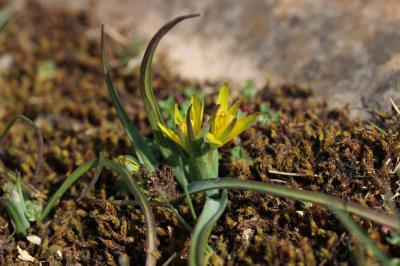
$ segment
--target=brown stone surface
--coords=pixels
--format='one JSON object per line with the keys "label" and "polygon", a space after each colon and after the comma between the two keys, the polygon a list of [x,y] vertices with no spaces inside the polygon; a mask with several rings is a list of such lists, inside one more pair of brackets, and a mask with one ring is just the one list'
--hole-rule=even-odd
{"label": "brown stone surface", "polygon": [[[398,75],[400,67],[400,1],[394,0],[373,1],[369,0],[338,0],[326,1],[304,0],[282,0],[246,1],[224,0],[217,1],[207,0],[203,1],[173,0],[168,1],[156,0],[115,0],[113,1],[94,1],[90,7],[96,20],[105,23],[130,37],[147,39],[167,20],[175,16],[192,12],[202,12],[202,17],[179,26],[163,41],[162,48],[166,53],[174,71],[186,77],[202,80],[206,79],[213,80],[227,79],[239,84],[248,79],[253,79],[260,85],[268,78],[274,83],[290,82],[310,86],[315,89],[317,95],[325,99],[335,106],[341,106],[347,103],[351,104],[353,113],[363,115],[359,108],[372,107],[389,108],[388,98],[392,97],[399,100]],[[75,9],[78,2],[82,6],[88,5],[89,1],[72,1]]]}

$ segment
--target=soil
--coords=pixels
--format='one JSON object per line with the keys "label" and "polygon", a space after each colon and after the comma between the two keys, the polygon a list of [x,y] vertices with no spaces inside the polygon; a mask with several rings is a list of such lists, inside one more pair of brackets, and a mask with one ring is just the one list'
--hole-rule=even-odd
{"label": "soil", "polygon": [[[24,182],[32,185],[44,195],[39,201],[45,202],[73,170],[105,150],[107,157],[115,159],[119,154],[130,154],[131,148],[113,107],[105,85],[100,58],[99,40],[88,35],[87,29],[95,23],[84,10],[47,9],[32,0],[25,9],[18,11],[0,33],[0,129],[14,115],[23,114],[32,119],[41,129],[45,141],[44,162],[39,176],[34,176],[36,157],[36,133],[20,123],[13,127],[0,148],[0,182],[6,182],[5,169],[21,173]],[[400,153],[400,116],[395,112],[371,111],[372,120],[379,128],[366,121],[349,119],[349,109],[330,109],[326,103],[316,103],[312,90],[293,84],[274,86],[265,83],[251,101],[244,98],[243,108],[245,112],[257,111],[262,103],[269,103],[272,113],[280,112],[278,123],[257,124],[221,150],[220,176],[283,184],[290,187],[322,192],[343,199],[357,202],[380,211],[388,211],[384,196],[388,191],[395,194],[400,188],[398,175],[392,173]],[[320,206],[249,192],[230,191],[228,208],[213,231],[209,242],[216,254],[211,258],[212,265],[333,265],[376,264],[374,260],[337,220],[329,210]],[[65,195],[43,224],[33,224],[29,231],[43,239],[40,246],[12,236],[13,228],[5,208],[0,209],[1,265],[30,265],[18,258],[17,245],[46,265],[122,265],[127,259],[133,265],[143,265],[145,257],[145,231],[143,215],[121,186],[121,179],[105,171],[93,190],[81,201],[75,200],[90,181],[91,174],[81,178]],[[108,52],[111,60],[113,80],[131,119],[146,136],[150,134],[138,89],[139,68],[126,68],[122,62],[124,47],[108,38]],[[175,254],[172,265],[185,265],[191,237],[169,208],[154,205],[153,209],[157,223],[161,264]],[[206,95],[206,101],[210,104],[221,81],[192,83],[169,71],[168,64],[161,55],[154,67],[154,89],[159,100],[174,94],[179,101],[189,84],[195,88],[214,87],[214,92]],[[180,193],[172,169],[161,165],[154,175],[142,171],[137,177],[152,197],[157,198],[157,189],[169,191],[170,200]],[[387,243],[388,229],[355,216],[354,218],[383,250],[393,256],[400,253],[400,248]],[[232,159],[230,151],[234,146],[240,146],[250,155],[248,160]],[[298,177],[268,173],[268,169],[302,174]],[[179,209],[186,220],[193,224],[187,206],[183,204]],[[200,199],[195,205],[200,212],[202,203]],[[398,196],[394,201],[399,208],[400,202]]]}

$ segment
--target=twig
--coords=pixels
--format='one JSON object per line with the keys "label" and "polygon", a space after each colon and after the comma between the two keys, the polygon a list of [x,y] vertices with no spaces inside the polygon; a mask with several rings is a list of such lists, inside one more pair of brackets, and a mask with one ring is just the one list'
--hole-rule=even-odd
{"label": "twig", "polygon": [[[268,173],[280,175],[287,176],[296,176],[300,177],[311,176],[307,174],[295,173],[289,172],[285,172],[274,170],[267,170]],[[318,175],[314,174],[315,175],[311,175],[314,177],[318,177]]]}
{"label": "twig", "polygon": [[391,104],[397,113],[399,116],[400,114],[400,110],[391,97],[390,99],[389,97],[389,100]]}
{"label": "twig", "polygon": [[109,26],[108,26],[104,28],[104,32],[111,38],[118,43],[125,46],[128,45],[129,41],[130,40],[115,29]]}

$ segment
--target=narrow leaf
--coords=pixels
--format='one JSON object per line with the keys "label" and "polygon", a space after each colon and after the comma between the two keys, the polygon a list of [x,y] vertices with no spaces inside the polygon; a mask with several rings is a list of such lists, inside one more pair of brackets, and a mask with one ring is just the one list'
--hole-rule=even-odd
{"label": "narrow leaf", "polygon": [[53,195],[47,204],[45,208],[38,221],[39,222],[43,221],[51,211],[59,202],[60,199],[69,188],[83,175],[87,172],[98,163],[98,159],[94,159],[85,163],[75,170],[63,183]]}
{"label": "narrow leaf", "polygon": [[164,157],[168,164],[174,167],[178,181],[184,190],[187,197],[193,218],[196,218],[195,213],[191,199],[187,193],[187,182],[186,173],[181,164],[186,155],[182,152],[180,147],[179,147],[160,132],[158,124],[165,125],[161,115],[160,110],[151,85],[152,73],[152,61],[156,49],[163,36],[167,33],[176,25],[183,20],[199,16],[199,14],[193,14],[189,15],[178,17],[165,24],[152,38],[147,47],[141,63],[140,76],[140,89],[141,95],[147,115],[157,143],[158,143],[161,154]]}
{"label": "narrow leaf", "polygon": [[348,231],[352,233],[360,242],[364,246],[370,249],[373,253],[376,259],[383,265],[390,266],[388,265],[393,265],[390,258],[377,246],[359,226],[354,222],[352,220],[344,211],[336,209],[334,209],[334,212],[339,221],[346,227]]}
{"label": "narrow leaf", "polygon": [[[397,222],[395,218],[356,203],[344,201],[321,193],[300,190],[277,185],[254,181],[233,179],[231,178],[215,178],[196,181],[189,184],[189,193],[191,194],[216,189],[233,189],[246,190],[271,194],[276,196],[290,198],[296,200],[305,201],[322,205],[332,209],[345,211],[373,221],[379,224],[387,226],[394,229],[400,230],[400,226]],[[171,202],[180,201],[183,196]]]}
{"label": "narrow leaf", "polygon": [[182,21],[186,19],[193,18],[199,16],[199,14],[191,14],[189,15],[181,16],[174,19],[164,25],[153,37],[147,47],[144,55],[142,60],[140,74],[140,87],[142,98],[144,102],[145,108],[153,130],[157,130],[157,124],[160,123],[164,124],[151,84],[152,75],[152,71],[151,69],[153,57],[156,49],[159,43],[163,36],[167,33],[177,24]]}
{"label": "narrow leaf", "polygon": [[208,244],[208,240],[213,228],[220,217],[223,213],[227,205],[228,200],[227,191],[223,190],[221,193],[219,198],[215,197],[207,197],[203,210],[197,221],[192,235],[191,242],[189,261],[189,265],[194,266],[203,266],[207,265],[206,248]]}
{"label": "narrow leaf", "polygon": [[139,160],[146,168],[150,172],[154,172],[155,170],[153,165],[155,164],[155,158],[150,149],[148,143],[145,138],[141,135],[137,129],[131,122],[125,110],[122,105],[118,95],[113,85],[109,72],[109,68],[106,53],[104,35],[104,27],[102,24],[101,37],[101,43],[102,59],[105,78],[106,84],[114,106],[116,110],[120,120],[128,137],[132,144],[135,152]]}
{"label": "narrow leaf", "polygon": [[144,214],[147,228],[146,245],[146,266],[151,266],[156,265],[157,260],[156,256],[157,252],[157,245],[158,243],[157,238],[156,225],[153,213],[149,203],[146,198],[141,188],[130,175],[127,170],[114,162],[110,160],[105,159],[103,162],[104,166],[110,169],[115,172],[122,177],[135,199],[139,204]]}

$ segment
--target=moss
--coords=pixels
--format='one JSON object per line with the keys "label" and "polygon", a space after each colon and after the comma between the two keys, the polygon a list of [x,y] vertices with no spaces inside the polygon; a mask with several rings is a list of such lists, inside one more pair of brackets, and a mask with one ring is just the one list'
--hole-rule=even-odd
{"label": "moss", "polygon": [[[86,12],[77,14],[62,10],[49,10],[31,1],[29,7],[13,20],[0,34],[0,54],[11,54],[15,63],[0,76],[0,129],[15,113],[23,113],[33,119],[41,128],[45,141],[44,164],[40,177],[33,177],[36,158],[35,134],[21,125],[13,128],[0,150],[0,163],[9,169],[21,172],[25,180],[46,195],[50,195],[73,170],[83,162],[94,157],[103,149],[111,158],[130,153],[131,148],[113,109],[103,80],[98,40],[90,38],[84,33],[90,26]],[[323,192],[340,198],[359,202],[378,210],[385,210],[383,198],[386,188],[394,188],[398,177],[391,172],[400,153],[399,116],[385,113],[374,113],[374,119],[389,134],[384,134],[364,121],[350,120],[344,110],[334,110],[313,101],[311,90],[290,84],[275,88],[263,87],[252,101],[244,99],[245,110],[257,110],[267,101],[273,114],[279,112],[279,123],[258,125],[221,150],[220,175],[261,181],[269,183],[279,182],[291,187]],[[214,265],[230,264],[243,265],[304,265],[353,263],[355,255],[354,249],[355,243],[330,212],[324,208],[281,198],[247,192],[230,191],[228,209],[211,235],[210,244],[216,252],[212,259]],[[86,265],[118,265],[119,260],[126,255],[133,264],[143,264],[145,248],[145,227],[142,213],[128,202],[128,197],[118,188],[118,177],[105,172],[94,189],[84,200],[77,202],[76,198],[90,181],[88,177],[81,179],[63,198],[44,224],[34,226],[31,230],[43,239],[42,247],[34,246],[25,241],[18,242],[39,260],[59,265],[80,263]],[[157,231],[160,244],[160,261],[165,261],[177,251],[174,264],[186,264],[190,236],[170,210],[155,205],[153,209],[158,224]],[[150,133],[138,96],[138,70],[127,73],[122,66],[112,70],[113,79],[130,117],[145,135]],[[162,167],[153,174],[142,172],[137,176],[152,198],[160,198],[159,189],[166,191],[171,199],[180,193],[171,167]],[[163,100],[174,91],[183,89],[188,82],[168,73],[168,65],[161,62],[156,69],[154,86],[157,96]],[[392,255],[399,254],[399,248],[391,245],[385,240],[387,233],[378,226],[358,219],[361,224],[380,247]],[[16,243],[13,239],[4,246],[4,252],[0,254],[0,265],[17,265]],[[6,239],[13,233],[4,209],[0,214],[0,229]],[[248,154],[249,160],[231,160],[230,148],[239,146]],[[51,59],[52,64],[51,75],[40,77],[39,68]],[[186,204],[176,207],[189,223],[193,224]],[[270,173],[270,169],[303,174],[297,177]],[[210,106],[212,95],[206,95],[204,100]],[[196,205],[200,212],[202,202],[200,197]],[[110,53],[121,47],[111,47]],[[56,254],[59,249],[62,253],[62,258]],[[366,258],[370,261],[370,254],[363,254]],[[27,43],[35,44],[32,50]],[[34,22],[36,28],[29,27]]]}

